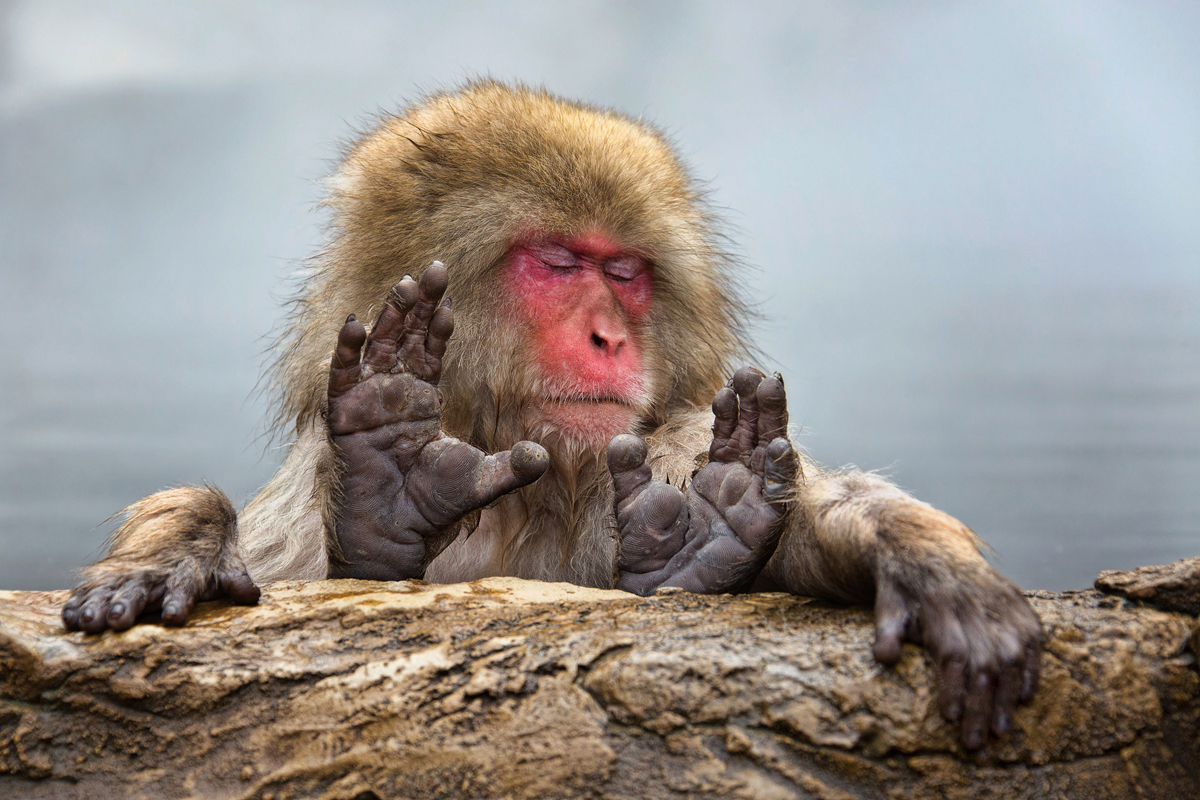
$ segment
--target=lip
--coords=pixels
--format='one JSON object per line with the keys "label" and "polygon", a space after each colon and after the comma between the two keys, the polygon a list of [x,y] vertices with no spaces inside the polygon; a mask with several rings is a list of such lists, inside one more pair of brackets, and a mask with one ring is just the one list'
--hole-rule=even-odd
{"label": "lip", "polygon": [[573,438],[598,446],[606,446],[613,437],[631,431],[638,416],[638,410],[631,404],[618,398],[606,397],[583,398],[577,396],[547,400],[539,405],[539,413],[553,424],[555,428]]}
{"label": "lip", "polygon": [[558,403],[563,404],[576,403],[589,404],[613,404],[625,406],[636,411],[634,404],[627,399],[616,395],[608,394],[596,395],[563,395],[550,397],[545,400],[546,404]]}
{"label": "lip", "polygon": [[613,404],[626,407],[634,413],[639,413],[647,403],[647,393],[640,381],[632,380],[604,381],[580,380],[572,381],[550,380],[541,387],[542,404]]}

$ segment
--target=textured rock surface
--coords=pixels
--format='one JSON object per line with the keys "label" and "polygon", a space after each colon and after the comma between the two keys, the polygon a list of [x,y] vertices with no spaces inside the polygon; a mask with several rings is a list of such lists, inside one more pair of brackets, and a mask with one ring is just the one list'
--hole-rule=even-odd
{"label": "textured rock surface", "polygon": [[1168,611],[1175,611],[1195,616],[1200,614],[1200,558],[1181,559],[1168,565],[1142,567],[1129,571],[1102,571],[1096,581],[1096,587],[1101,590],[1152,604]]}
{"label": "textured rock surface", "polygon": [[1200,797],[1200,678],[1189,642],[1194,620],[1089,592],[1031,595],[1048,631],[1041,691],[1016,717],[1016,734],[971,756],[960,749],[954,731],[937,716],[930,669],[921,651],[909,646],[896,669],[882,669],[870,660],[871,614],[781,595],[703,597],[673,593],[649,598],[563,585],[492,579],[464,586],[338,581],[270,584],[256,609],[206,603],[182,631],[144,623],[123,634],[65,634],[57,621],[63,593],[0,592],[0,797],[320,797],[353,799],[462,797],[1045,798]]}

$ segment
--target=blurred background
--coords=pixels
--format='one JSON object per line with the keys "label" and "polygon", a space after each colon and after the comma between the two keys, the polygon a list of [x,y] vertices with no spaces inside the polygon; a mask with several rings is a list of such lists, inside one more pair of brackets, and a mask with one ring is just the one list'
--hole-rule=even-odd
{"label": "blurred background", "polygon": [[476,74],[520,80],[651,120],[667,130],[730,224],[763,317],[756,338],[787,378],[792,415],[810,452],[824,463],[884,470],[911,492],[961,518],[996,547],[995,564],[1026,588],[1085,588],[1099,571],[1200,555],[1200,5],[1191,2],[807,3],[594,2],[88,3],[0,2],[0,589],[67,588],[74,570],[101,554],[108,514],[171,484],[211,481],[242,503],[271,475],[282,454],[262,437],[269,400],[253,392],[294,271],[322,242],[321,185],[342,142],[379,112]]}

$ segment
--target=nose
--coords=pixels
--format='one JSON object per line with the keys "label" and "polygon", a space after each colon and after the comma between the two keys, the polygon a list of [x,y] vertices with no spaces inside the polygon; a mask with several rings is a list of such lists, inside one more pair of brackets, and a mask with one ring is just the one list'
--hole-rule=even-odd
{"label": "nose", "polygon": [[590,330],[590,342],[593,352],[598,356],[614,359],[622,355],[628,340],[628,333],[625,322],[618,309],[616,300],[608,290],[593,293],[593,301],[588,323]]}
{"label": "nose", "polygon": [[623,356],[628,342],[629,333],[619,307],[619,302],[600,274],[593,274],[589,271],[580,277],[580,284],[577,297],[578,307],[582,313],[583,333],[589,338],[591,351],[594,356],[611,359]]}
{"label": "nose", "polygon": [[598,354],[611,358],[615,358],[619,355],[626,344],[627,338],[624,326],[619,319],[595,319],[593,323],[591,335],[591,344]]}

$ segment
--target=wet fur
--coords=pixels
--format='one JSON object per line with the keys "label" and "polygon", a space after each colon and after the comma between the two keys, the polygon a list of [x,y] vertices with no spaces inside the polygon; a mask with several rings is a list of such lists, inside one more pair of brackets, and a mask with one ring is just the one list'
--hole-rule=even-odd
{"label": "wet fur", "polygon": [[[616,586],[617,540],[613,484],[601,445],[578,443],[540,422],[537,401],[564,388],[542,386],[532,359],[532,335],[510,313],[502,267],[514,245],[534,238],[602,232],[653,267],[653,304],[629,332],[642,356],[646,393],[633,403],[653,477],[682,488],[705,462],[712,436],[712,398],[750,352],[744,336],[747,310],[732,288],[740,285],[701,193],[658,130],[636,119],[553,97],[546,92],[482,81],[454,93],[431,95],[401,114],[385,117],[349,148],[329,184],[330,244],[314,260],[281,341],[271,378],[279,399],[276,433],[290,441],[286,462],[237,520],[227,497],[208,487],[161,492],[130,506],[105,559],[89,567],[62,612],[66,628],[93,632],[130,626],[141,609],[161,608],[163,621],[182,625],[194,600],[226,595],[243,604],[258,601],[257,581],[326,578],[341,558],[335,533],[340,504],[341,463],[325,422],[330,356],[346,315],[374,318],[389,289],[406,273],[417,277],[435,258],[447,264],[456,329],[442,364],[443,431],[491,453],[506,450],[522,439],[536,440],[548,450],[551,468],[539,480],[466,517],[438,555],[426,551],[424,578],[435,581],[460,581],[500,574],[602,587]],[[980,555],[981,541],[959,521],[914,499],[876,474],[825,471],[802,456],[784,527],[755,587],[876,604],[876,660],[895,663],[904,640],[924,643],[939,669],[939,705],[945,718],[961,722],[962,741],[969,750],[1008,730],[1016,703],[1029,699],[1038,681],[1041,623],[1016,586],[990,568]]]}
{"label": "wet fur", "polygon": [[168,581],[168,588],[189,587],[200,593],[229,561],[238,561],[234,544],[237,526],[236,514],[227,496],[215,487],[176,487],[154,494],[122,510],[124,522],[108,539],[108,557],[83,569],[77,591],[86,591],[106,584],[119,583],[132,573],[149,582]]}
{"label": "wet fur", "polygon": [[[436,258],[448,264],[456,321],[441,380],[444,430],[492,453],[528,437],[543,443],[551,453],[552,470],[538,482],[502,499],[463,526],[462,534],[426,571],[430,580],[457,580],[496,574],[611,586],[616,551],[611,482],[601,454],[537,429],[526,413],[538,393],[525,338],[504,309],[500,267],[512,244],[532,234],[551,232],[564,237],[598,228],[654,264],[654,307],[638,335],[652,392],[640,414],[654,477],[682,487],[704,460],[711,434],[711,398],[751,350],[744,336],[749,310],[736,293],[735,263],[722,248],[718,223],[662,133],[642,121],[552,96],[544,91],[480,80],[456,92],[430,95],[403,113],[385,117],[347,149],[324,204],[331,214],[329,245],[314,259],[280,342],[271,380],[279,399],[276,432],[293,437],[286,460],[274,478],[243,512],[235,535],[254,581],[325,577],[339,555],[333,531],[338,511],[338,468],[324,423],[329,361],[339,328],[349,313],[372,319],[391,286],[405,273],[416,277]],[[815,553],[806,531],[820,523],[831,534],[821,548],[859,548],[875,534],[878,507],[916,502],[882,479],[866,475],[829,476],[806,461],[792,523],[776,560],[795,568],[788,585],[861,600],[864,575],[827,571],[839,553]],[[132,508],[157,509],[158,517],[135,510],[117,533],[110,559],[132,549],[149,560],[168,561],[200,539],[228,542],[235,534],[232,505],[207,490],[183,489],[153,495]]]}
{"label": "wet fur", "polygon": [[[657,390],[641,410],[647,434],[669,420],[705,409],[737,360],[748,352],[744,336],[745,305],[731,290],[734,272],[698,186],[680,165],[668,142],[655,128],[615,113],[564,101],[542,91],[478,81],[457,93],[432,95],[403,114],[386,117],[349,149],[330,184],[331,239],[296,303],[273,375],[281,398],[280,416],[299,434],[283,470],[243,514],[240,536],[251,574],[256,580],[324,575],[336,511],[336,480],[320,467],[328,363],[338,329],[349,312],[370,319],[390,287],[405,273],[417,276],[435,258],[448,264],[456,321],[441,381],[445,431],[490,452],[506,449],[522,438],[536,438],[552,451],[552,472],[491,510],[499,552],[487,571],[608,586],[616,545],[610,521],[611,485],[601,455],[554,440],[553,431],[532,431],[523,411],[537,395],[524,339],[500,303],[500,264],[515,241],[536,232],[573,233],[599,228],[655,264],[655,306],[639,341],[648,367],[647,383]],[[660,460],[691,462],[708,425],[700,411],[698,435],[661,446]],[[452,569],[462,548],[451,546],[428,576],[467,575],[466,563]],[[301,533],[307,541],[318,512],[328,540],[323,550],[293,541]]]}

